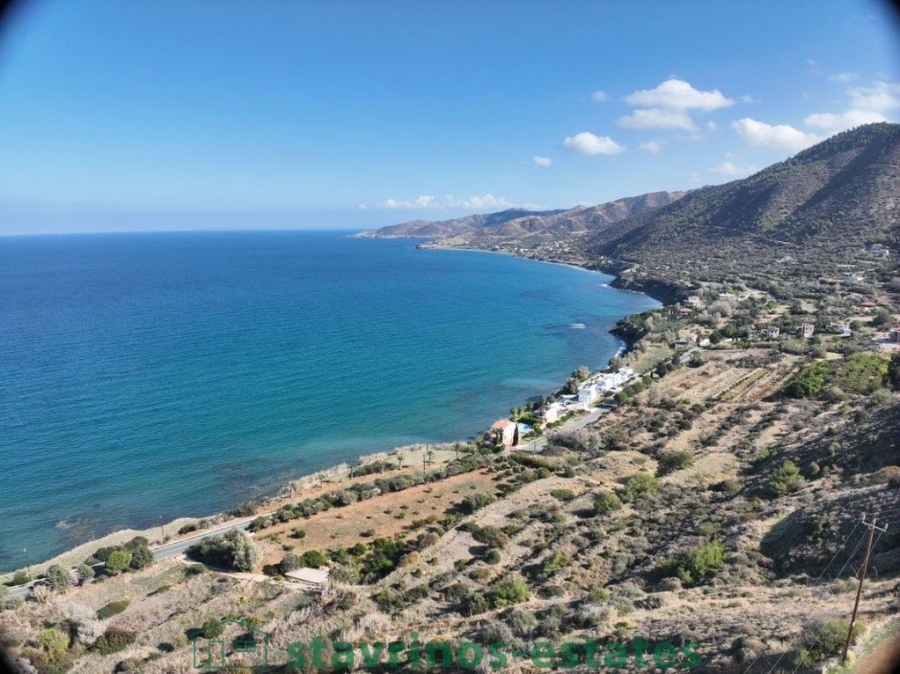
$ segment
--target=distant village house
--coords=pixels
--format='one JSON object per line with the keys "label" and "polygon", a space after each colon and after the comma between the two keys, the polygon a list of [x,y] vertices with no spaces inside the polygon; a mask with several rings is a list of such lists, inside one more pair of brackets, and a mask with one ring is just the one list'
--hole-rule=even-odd
{"label": "distant village house", "polygon": [[809,339],[813,337],[815,330],[814,324],[810,323],[803,323],[801,326],[801,336],[806,339]]}

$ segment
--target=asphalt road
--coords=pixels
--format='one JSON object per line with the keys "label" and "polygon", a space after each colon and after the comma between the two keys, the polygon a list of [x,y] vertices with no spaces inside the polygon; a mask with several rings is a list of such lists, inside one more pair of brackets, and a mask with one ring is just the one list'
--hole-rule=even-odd
{"label": "asphalt road", "polygon": [[[223,534],[236,529],[247,529],[254,517],[237,518],[219,526],[204,530],[186,538],[160,545],[151,547],[154,557],[157,561],[182,554],[191,546],[203,539],[211,536]],[[27,599],[31,594],[34,586],[44,583],[43,580],[34,580],[27,584],[9,588],[8,598],[16,598]],[[95,572],[103,569],[103,564],[94,565]]]}

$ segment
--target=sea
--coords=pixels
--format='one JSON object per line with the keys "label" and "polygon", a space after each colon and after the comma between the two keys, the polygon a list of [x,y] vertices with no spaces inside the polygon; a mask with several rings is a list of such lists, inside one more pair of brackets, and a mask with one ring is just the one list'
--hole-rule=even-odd
{"label": "sea", "polygon": [[205,516],[276,491],[289,480],[359,456],[414,443],[436,443],[471,438],[531,398],[557,390],[576,366],[602,369],[623,344],[608,331],[625,315],[660,306],[648,296],[610,288],[611,277],[571,267],[482,252],[416,249],[414,240],[353,238],[345,231],[228,231],[0,237],[0,570],[21,569],[118,529],[152,527],[182,516]]}

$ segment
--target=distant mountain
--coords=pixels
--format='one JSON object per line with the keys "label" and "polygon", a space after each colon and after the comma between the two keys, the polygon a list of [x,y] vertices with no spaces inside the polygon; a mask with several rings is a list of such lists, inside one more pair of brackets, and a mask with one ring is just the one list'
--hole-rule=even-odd
{"label": "distant mountain", "polygon": [[701,270],[762,275],[781,264],[821,267],[819,273],[840,262],[852,263],[873,243],[897,244],[900,231],[900,124],[881,123],[862,126],[835,136],[743,180],[693,190],[677,202],[621,220],[590,234],[579,246],[588,259],[608,258],[641,265],[644,274],[671,280]]}
{"label": "distant mountain", "polygon": [[421,238],[432,239],[441,245],[474,247],[478,248],[512,244],[532,246],[536,243],[575,235],[669,204],[683,196],[683,192],[656,192],[635,197],[625,198],[597,206],[547,211],[530,211],[519,209],[509,209],[496,213],[472,215],[448,220],[432,222],[417,220],[381,228],[373,232],[366,232],[358,235],[379,238]]}
{"label": "distant mountain", "polygon": [[531,217],[552,216],[566,211],[562,210],[534,211],[512,208],[503,211],[486,214],[477,214],[441,221],[428,221],[420,219],[384,227],[374,231],[362,232],[357,236],[369,238],[442,238],[468,234],[480,228],[486,228],[495,227],[511,220],[524,217]]}

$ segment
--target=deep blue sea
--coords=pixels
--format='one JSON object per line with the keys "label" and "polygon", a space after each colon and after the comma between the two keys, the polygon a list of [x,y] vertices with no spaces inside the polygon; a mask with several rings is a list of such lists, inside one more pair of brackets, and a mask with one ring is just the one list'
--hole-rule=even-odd
{"label": "deep blue sea", "polygon": [[349,238],[346,232],[203,232],[15,237],[0,238],[0,569],[21,568],[118,528],[152,526],[184,515],[207,515],[271,491],[291,478],[364,454],[414,442],[438,442],[470,437],[532,396],[553,391],[580,364],[601,369],[621,345],[608,331],[624,315],[658,306],[651,298],[606,287],[609,277],[572,268],[487,253],[415,250],[412,241]]}

